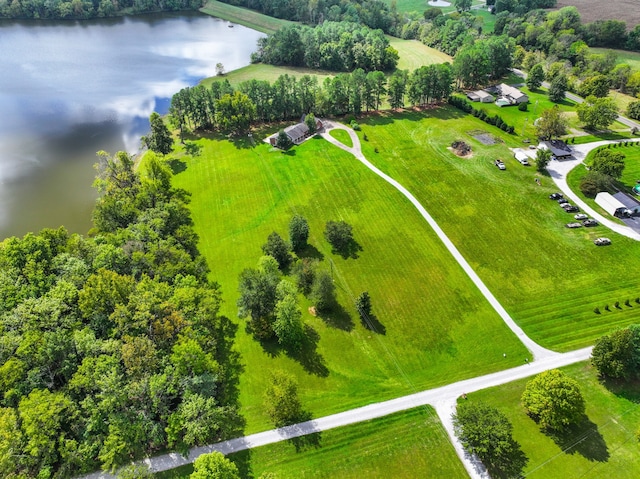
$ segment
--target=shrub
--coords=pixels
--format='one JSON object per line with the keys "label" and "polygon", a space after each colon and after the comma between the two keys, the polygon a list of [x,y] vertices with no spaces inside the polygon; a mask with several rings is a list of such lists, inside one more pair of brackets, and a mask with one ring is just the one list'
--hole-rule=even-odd
{"label": "shrub", "polygon": [[518,105],[518,110],[523,112],[528,110],[528,102],[523,102]]}

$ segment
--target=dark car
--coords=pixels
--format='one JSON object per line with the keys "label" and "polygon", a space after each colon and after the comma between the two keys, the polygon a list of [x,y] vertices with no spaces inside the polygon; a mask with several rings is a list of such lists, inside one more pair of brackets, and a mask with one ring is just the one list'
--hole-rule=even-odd
{"label": "dark car", "polygon": [[574,205],[566,205],[568,206],[563,209],[568,213],[578,212],[580,208]]}
{"label": "dark car", "polygon": [[568,228],[578,228],[584,226],[581,223],[577,222],[572,222],[574,223],[569,223],[565,225]]}
{"label": "dark car", "polygon": [[601,237],[602,238],[597,238],[594,240],[594,244],[598,246],[609,245],[611,244],[611,240],[609,238]]}
{"label": "dark car", "polygon": [[565,204],[569,202],[568,200],[564,198],[561,198],[557,200],[557,203],[560,204]]}
{"label": "dark car", "polygon": [[550,196],[549,194],[549,199],[553,200],[557,200],[561,198],[563,198],[563,194],[558,192],[554,193],[553,192]]}
{"label": "dark car", "polygon": [[583,226],[588,227],[598,226],[599,224],[597,220],[593,219],[587,219],[582,222]]}

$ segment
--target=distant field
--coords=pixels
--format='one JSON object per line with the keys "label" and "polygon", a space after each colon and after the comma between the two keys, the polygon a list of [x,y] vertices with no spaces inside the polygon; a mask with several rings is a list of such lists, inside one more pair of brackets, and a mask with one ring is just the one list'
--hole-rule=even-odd
{"label": "distant field", "polygon": [[255,30],[267,33],[272,33],[285,25],[293,23],[289,21],[270,17],[254,11],[238,7],[214,0],[208,0],[207,4],[199,10],[203,13],[246,26]]}
{"label": "distant field", "polygon": [[513,435],[529,459],[523,475],[529,479],[566,479],[570,478],[591,479],[613,478],[620,479],[637,479],[640,475],[639,446],[635,434],[640,423],[640,389],[637,383],[624,387],[606,387],[597,379],[595,371],[588,363],[581,363],[562,369],[566,374],[578,381],[586,403],[586,421],[557,441],[542,432],[532,419],[527,416],[519,402],[527,380],[523,380],[468,395],[468,401],[483,401],[497,408],[507,416],[514,426]]}
{"label": "distant field", "polygon": [[427,46],[416,40],[404,40],[394,37],[388,36],[391,46],[397,50],[400,57],[398,69],[406,69],[411,71],[420,67],[420,66],[438,63],[452,62],[453,59],[449,55]]}
{"label": "distant field", "polygon": [[[354,425],[326,431],[311,439],[317,440],[318,447],[310,446],[298,452],[290,441],[279,443],[228,456],[238,465],[242,479],[257,478],[266,473],[273,473],[279,479],[317,478],[328,479],[357,479],[361,478],[384,479],[391,477],[411,479],[421,477],[460,479],[468,477],[436,415],[431,407],[423,407]],[[169,472],[156,474],[157,479],[187,479],[193,468],[189,466]]]}
{"label": "distant field", "polygon": [[579,12],[583,23],[589,23],[598,20],[603,20],[612,19],[625,21],[630,29],[640,23],[640,9],[637,0],[611,0],[607,1],[595,0],[558,0],[557,5],[557,9],[568,6],[575,6]]}
{"label": "distant field", "polygon": [[594,53],[605,53],[610,51],[614,52],[617,56],[617,63],[625,63],[630,65],[633,70],[640,71],[640,52],[633,52],[622,50],[617,50],[601,48],[589,48]]}

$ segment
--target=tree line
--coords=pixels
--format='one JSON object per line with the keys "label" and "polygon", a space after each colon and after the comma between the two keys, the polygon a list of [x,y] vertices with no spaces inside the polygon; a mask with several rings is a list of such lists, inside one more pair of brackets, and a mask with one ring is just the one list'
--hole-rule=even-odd
{"label": "tree line", "polygon": [[61,19],[86,19],[100,17],[110,17],[118,15],[147,13],[151,12],[168,11],[195,10],[202,8],[203,0],[69,0],[14,0],[0,2],[0,17],[5,18]]}
{"label": "tree line", "polygon": [[187,192],[171,187],[171,170],[152,153],[137,174],[131,157],[122,151],[114,155],[101,154],[97,186],[101,194],[93,214],[94,227],[88,237],[68,233],[64,228],[4,240],[0,245],[0,453],[0,476],[7,478],[64,478],[99,469],[112,470],[135,459],[169,448],[183,451],[193,446],[211,443],[237,433],[238,420],[235,395],[235,357],[231,352],[233,333],[230,321],[219,315],[220,287],[207,279],[208,267],[196,247],[198,239],[192,227]]}
{"label": "tree line", "polygon": [[331,22],[327,21],[313,28],[301,25],[291,25],[282,27],[274,33],[258,40],[258,51],[252,55],[252,60],[277,65],[299,66],[334,71],[352,71],[358,68],[368,71],[390,71],[396,68],[399,57],[397,52],[391,45],[381,29],[374,30],[354,22]]}
{"label": "tree line", "polygon": [[421,67],[411,72],[400,70],[387,77],[380,71],[365,72],[361,69],[327,78],[320,84],[316,77],[308,75],[298,78],[286,74],[282,75],[272,83],[265,80],[251,80],[240,83],[235,89],[227,80],[215,81],[208,87],[201,85],[182,89],[172,97],[169,112],[170,120],[181,132],[201,130],[245,131],[251,123],[297,119],[310,112],[320,115],[336,115],[353,114],[380,109],[384,101],[388,101],[392,108],[403,108],[407,102],[417,107],[444,100],[451,94],[453,86],[453,71],[449,63]]}

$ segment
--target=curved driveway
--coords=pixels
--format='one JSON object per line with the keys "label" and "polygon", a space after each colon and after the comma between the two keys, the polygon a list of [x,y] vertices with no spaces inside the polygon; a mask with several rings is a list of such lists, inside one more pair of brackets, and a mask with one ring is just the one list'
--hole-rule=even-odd
{"label": "curved driveway", "polygon": [[[558,187],[566,197],[570,199],[584,211],[596,219],[603,225],[615,232],[640,242],[640,233],[627,226],[615,222],[603,216],[597,212],[570,189],[567,182],[566,177],[571,170],[583,162],[589,152],[598,147],[612,143],[616,143],[616,141],[602,141],[580,145],[576,145],[572,147],[573,155],[571,160],[553,160],[549,162],[547,169],[550,175]],[[640,141],[640,139],[624,140],[627,141]]]}

